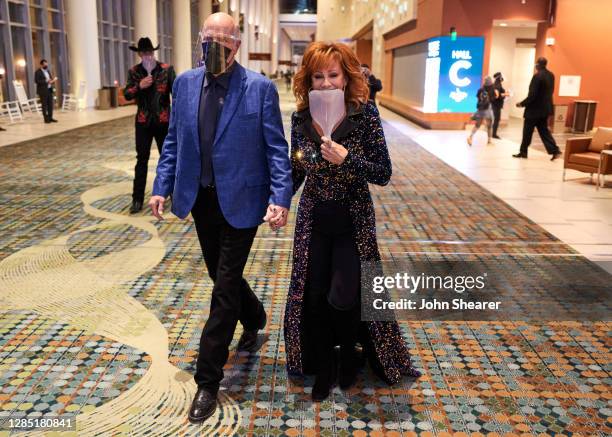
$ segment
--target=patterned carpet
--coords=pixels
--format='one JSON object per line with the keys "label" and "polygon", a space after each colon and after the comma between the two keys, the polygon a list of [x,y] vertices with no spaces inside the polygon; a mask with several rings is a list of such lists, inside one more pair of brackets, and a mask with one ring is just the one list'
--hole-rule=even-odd
{"label": "patterned carpet", "polygon": [[[206,274],[192,222],[169,217],[158,223],[146,214],[128,216],[134,159],[132,118],[92,126],[0,150],[0,429],[7,429],[9,417],[77,414],[77,435],[341,435],[567,435],[612,435],[611,332],[609,323],[549,322],[535,325],[522,322],[405,322],[401,325],[415,364],[425,375],[417,380],[408,378],[390,389],[365,369],[356,387],[345,393],[336,388],[328,401],[314,405],[309,398],[311,380],[288,380],[285,370],[282,318],[290,271],[294,209],[288,227],[278,232],[260,227],[245,274],[269,312],[264,344],[255,355],[231,352],[225,371],[220,411],[201,427],[189,424],[185,417],[195,389],[192,378],[200,333],[207,315],[212,285]],[[380,248],[384,258],[446,254],[507,256],[553,266],[560,258],[596,270],[593,265],[550,234],[392,128],[385,126],[394,166],[393,182],[385,188],[373,188],[378,220]]]}

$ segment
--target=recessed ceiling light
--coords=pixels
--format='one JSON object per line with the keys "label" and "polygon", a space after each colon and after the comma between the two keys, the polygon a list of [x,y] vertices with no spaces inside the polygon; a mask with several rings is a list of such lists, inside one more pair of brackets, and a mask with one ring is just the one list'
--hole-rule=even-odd
{"label": "recessed ceiling light", "polygon": [[506,23],[500,23],[500,26],[502,27],[506,27],[509,25]]}

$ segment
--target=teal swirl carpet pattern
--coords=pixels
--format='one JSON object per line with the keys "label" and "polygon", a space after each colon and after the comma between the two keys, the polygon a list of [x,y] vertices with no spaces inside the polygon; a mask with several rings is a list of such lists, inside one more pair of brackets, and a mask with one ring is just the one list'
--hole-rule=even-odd
{"label": "teal swirl carpet pattern", "polygon": [[[206,273],[192,221],[171,216],[159,223],[147,214],[128,215],[135,154],[132,117],[0,149],[0,425],[5,426],[8,418],[47,416],[51,414],[75,415],[78,435],[272,435],[305,436],[512,435],[612,435],[610,324],[602,322],[401,322],[415,364],[425,375],[389,388],[364,369],[357,385],[346,393],[336,388],[326,403],[314,404],[310,401],[310,380],[288,380],[285,369],[282,321],[291,265],[292,235],[296,208],[292,208],[288,226],[277,232],[260,226],[244,275],[263,302],[269,316],[261,349],[253,354],[231,352],[225,371],[218,413],[201,426],[191,424],[185,419],[195,388],[192,378],[201,330],[208,314],[212,284]],[[378,221],[378,235],[383,258],[440,254],[503,254],[536,262],[542,268],[554,268],[560,259],[572,258],[573,265],[595,268],[575,251],[389,126],[385,126],[395,172],[389,187],[372,187]],[[156,155],[153,150],[148,183],[150,188]],[[287,127],[290,113],[284,104],[284,121]],[[45,435],[34,431],[19,435]]]}

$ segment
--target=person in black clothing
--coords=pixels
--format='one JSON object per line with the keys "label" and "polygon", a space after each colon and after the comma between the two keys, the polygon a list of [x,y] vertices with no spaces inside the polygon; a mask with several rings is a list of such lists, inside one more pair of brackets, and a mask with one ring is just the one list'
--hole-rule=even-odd
{"label": "person in black clothing", "polygon": [[376,104],[376,93],[382,90],[382,82],[372,74],[368,64],[361,64],[362,71],[365,77],[368,84],[369,90],[369,100]]}
{"label": "person in black clothing", "polygon": [[560,157],[561,153],[548,127],[547,122],[549,116],[553,114],[554,75],[546,68],[547,64],[547,59],[543,57],[539,57],[536,63],[536,71],[530,83],[528,97],[515,106],[525,108],[524,117],[523,135],[519,153],[512,156],[516,158],[527,158],[527,151],[532,139],[534,128],[537,128],[538,132],[547,151],[552,156],[551,161]]}
{"label": "person in black clothing", "polygon": [[497,134],[498,129],[505,97],[509,95],[503,87],[501,83],[505,80],[500,72],[496,72],[493,77],[494,77],[494,82],[493,86],[495,91],[495,93],[492,99],[491,104],[493,112],[493,116],[492,137],[496,139],[501,139]]}
{"label": "person in black clothing", "polygon": [[136,51],[143,61],[129,69],[127,83],[123,93],[127,101],[136,99],[138,107],[135,123],[135,134],[137,158],[130,213],[134,214],[142,210],[146,183],[148,163],[153,137],[155,140],[161,157],[163,143],[168,132],[172,87],[176,76],[173,67],[167,64],[158,62],[153,53],[160,46],[154,47],[150,39],[146,37],[139,39],[137,47],[129,46],[129,50]]}
{"label": "person in black clothing", "polygon": [[49,70],[47,60],[43,59],[39,62],[41,67],[35,73],[35,82],[37,86],[37,93],[40,99],[45,123],[57,122],[57,120],[53,118],[53,110],[54,102],[53,98],[54,88],[54,84],[57,80],[57,76],[53,78]]}

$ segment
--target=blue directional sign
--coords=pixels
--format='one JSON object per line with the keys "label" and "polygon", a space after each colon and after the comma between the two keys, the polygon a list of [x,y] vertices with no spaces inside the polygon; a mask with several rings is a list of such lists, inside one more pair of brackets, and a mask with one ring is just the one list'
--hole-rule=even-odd
{"label": "blue directional sign", "polygon": [[426,70],[425,89],[423,107],[425,112],[446,112],[461,113],[472,112],[476,110],[477,92],[481,85],[484,47],[484,37],[458,37],[454,40],[447,36],[433,38],[428,40],[428,50],[426,64]]}

